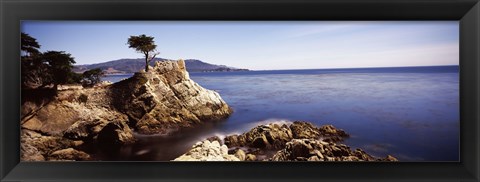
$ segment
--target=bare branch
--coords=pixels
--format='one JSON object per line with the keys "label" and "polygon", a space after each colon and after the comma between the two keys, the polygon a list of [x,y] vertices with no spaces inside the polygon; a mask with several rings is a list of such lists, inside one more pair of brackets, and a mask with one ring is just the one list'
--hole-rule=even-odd
{"label": "bare branch", "polygon": [[159,52],[155,52],[154,54],[153,52],[153,55],[149,61],[149,62],[153,60],[156,56],[160,54]]}

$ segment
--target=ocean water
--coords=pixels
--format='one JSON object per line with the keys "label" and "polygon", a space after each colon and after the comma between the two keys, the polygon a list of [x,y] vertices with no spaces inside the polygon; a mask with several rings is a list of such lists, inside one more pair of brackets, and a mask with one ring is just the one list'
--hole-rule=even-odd
{"label": "ocean water", "polygon": [[124,79],[126,79],[134,75],[132,74],[117,74],[113,75],[106,75],[106,76],[101,78],[102,81],[109,81],[113,83],[119,82],[120,81]]}
{"label": "ocean water", "polygon": [[430,67],[379,68],[312,70],[290,70],[235,72],[190,73],[190,78],[205,88],[217,91],[226,102],[234,109],[234,113],[225,121],[206,125],[178,136],[170,137],[137,135],[139,142],[132,146],[123,147],[121,154],[102,158],[109,160],[170,160],[187,151],[196,141],[212,135],[222,136],[234,133],[241,133],[260,123],[267,123],[277,121],[308,121],[318,125],[331,124],[344,130],[352,136],[344,141],[354,149],[360,148],[375,156],[384,157],[388,154],[393,155],[401,161],[459,161],[459,71],[458,66],[438,66]]}

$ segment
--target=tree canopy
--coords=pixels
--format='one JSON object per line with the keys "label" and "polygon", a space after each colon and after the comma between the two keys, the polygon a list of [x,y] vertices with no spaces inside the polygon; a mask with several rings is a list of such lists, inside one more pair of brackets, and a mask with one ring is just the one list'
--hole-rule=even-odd
{"label": "tree canopy", "polygon": [[21,59],[22,79],[22,86],[25,88],[31,88],[44,87],[53,84],[55,89],[60,84],[77,82],[80,80],[78,74],[72,72],[73,65],[75,62],[74,58],[70,54],[63,51],[48,51],[43,53],[39,51],[40,45],[36,39],[25,33],[21,33],[21,49],[23,52]]}
{"label": "tree canopy", "polygon": [[81,83],[85,86],[92,86],[100,82],[100,79],[103,75],[103,71],[99,68],[87,71],[82,74],[73,72],[73,65],[76,63],[72,55],[63,51],[54,51],[40,52],[40,45],[36,39],[27,34],[22,32],[21,35],[21,49],[22,53],[21,60],[21,70],[22,88],[34,89],[39,88],[43,88],[47,86],[51,88],[51,85],[56,90],[58,85],[63,84]]}
{"label": "tree canopy", "polygon": [[148,72],[148,68],[149,62],[153,60],[159,53],[155,52],[157,46],[154,41],[154,37],[147,36],[144,34],[137,36],[130,36],[127,43],[128,43],[129,47],[130,48],[134,48],[137,52],[142,53],[144,54],[145,58],[145,71]]}
{"label": "tree canopy", "polygon": [[40,46],[36,39],[25,33],[21,33],[21,49],[22,53],[21,58],[21,74],[22,86],[25,87],[28,85],[44,85],[44,77],[46,77],[47,69],[46,65],[42,63],[41,58],[41,54],[39,50]]}
{"label": "tree canopy", "polygon": [[21,50],[25,52],[28,55],[34,54],[38,54],[41,52],[38,50],[40,47],[40,46],[36,39],[32,37],[28,34],[22,32],[21,35]]}
{"label": "tree canopy", "polygon": [[75,62],[73,57],[70,56],[72,55],[63,51],[49,51],[44,53],[43,52],[42,60],[48,65],[50,76],[50,83],[54,84],[54,86],[61,84],[69,83],[68,82],[71,75],[72,69]]}
{"label": "tree canopy", "polygon": [[85,87],[91,87],[100,82],[101,81],[101,77],[104,75],[103,71],[99,68],[95,68],[97,69],[92,69],[84,72],[82,76],[83,76],[82,85]]}

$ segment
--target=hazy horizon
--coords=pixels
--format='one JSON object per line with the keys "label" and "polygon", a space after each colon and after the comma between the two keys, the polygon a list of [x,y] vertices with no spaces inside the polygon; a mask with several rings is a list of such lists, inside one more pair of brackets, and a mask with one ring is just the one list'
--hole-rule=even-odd
{"label": "hazy horizon", "polygon": [[172,21],[65,21],[23,21],[21,30],[37,39],[41,47],[41,51],[55,50],[70,53],[75,59],[76,65],[93,64],[122,59],[141,59],[142,55],[129,48],[126,42],[129,36],[143,34],[155,37],[155,42],[160,53],[157,57],[176,60],[181,59],[197,59],[207,63],[254,70],[330,69],[343,68],[372,68],[395,67],[434,66],[447,66],[459,64],[459,32],[458,21],[311,21],[289,22],[252,22]]}
{"label": "hazy horizon", "polygon": [[[411,66],[405,65],[407,66],[397,66],[383,67],[385,66],[379,67],[352,67],[332,68],[327,68],[329,67],[323,68],[308,68],[288,69],[257,69],[241,68],[237,68],[240,69],[248,69],[251,71],[271,71],[294,70],[310,70],[329,69],[355,69],[374,68],[398,68],[407,67],[405,68],[412,67],[433,67],[452,66],[460,66],[457,64],[451,64],[447,65],[422,65],[418,66],[418,65]],[[121,59],[116,59],[114,60],[96,63],[88,64],[74,64],[74,66],[86,65],[90,65],[103,63],[125,59],[145,59],[143,58],[119,58]],[[219,65],[221,64],[219,64],[208,62],[202,61],[204,60],[198,60],[209,64]],[[187,58],[183,60],[197,60],[199,59],[191,58]],[[174,59],[164,58],[163,59],[172,60],[176,61]],[[230,65],[225,65],[228,66]]]}

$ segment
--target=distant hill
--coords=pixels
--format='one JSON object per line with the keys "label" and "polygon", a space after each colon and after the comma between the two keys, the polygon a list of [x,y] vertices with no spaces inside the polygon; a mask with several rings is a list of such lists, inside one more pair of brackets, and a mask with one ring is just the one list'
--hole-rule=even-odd
{"label": "distant hill", "polygon": [[[83,72],[91,69],[100,68],[108,74],[119,74],[132,73],[137,72],[145,68],[144,64],[144,59],[138,58],[140,59],[122,59],[105,62],[101,63],[85,65],[75,65],[73,71],[76,72]],[[223,65],[217,65],[204,62],[199,60],[193,59],[185,59],[186,67],[187,71],[192,72],[203,72],[226,71],[248,71],[248,69],[242,69],[230,67]],[[155,60],[150,62],[151,67],[158,61],[164,61],[168,59],[156,58]]]}

